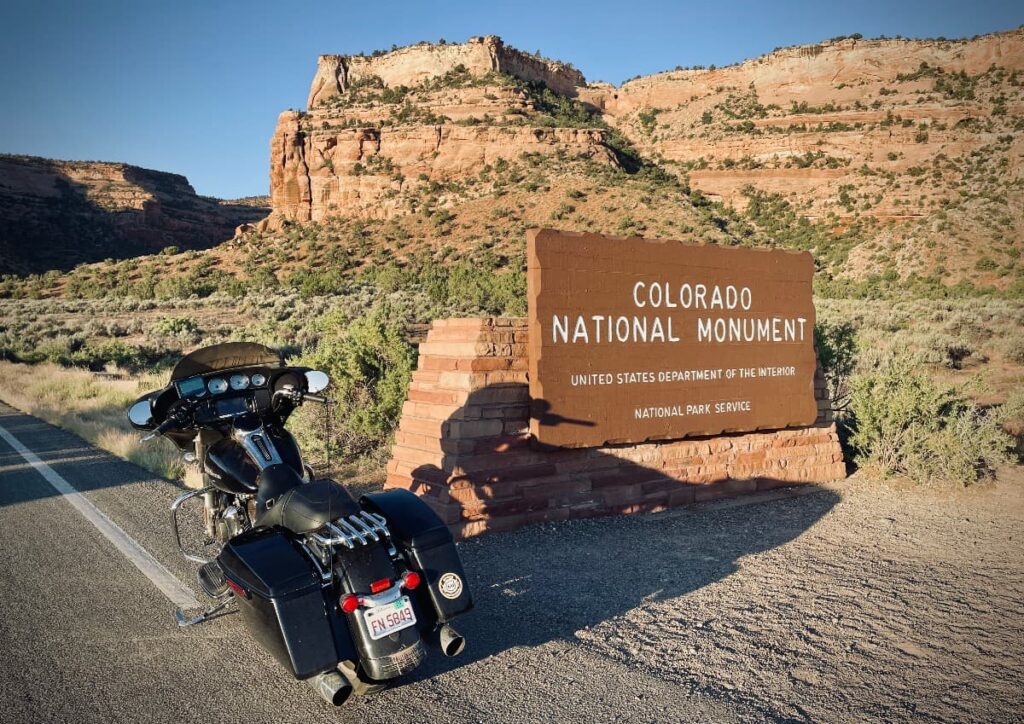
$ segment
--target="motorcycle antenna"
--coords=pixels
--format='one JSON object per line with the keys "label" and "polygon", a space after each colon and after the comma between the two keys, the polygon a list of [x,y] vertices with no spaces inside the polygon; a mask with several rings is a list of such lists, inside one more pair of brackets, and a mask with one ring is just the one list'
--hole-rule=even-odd
{"label": "motorcycle antenna", "polygon": [[331,419],[332,415],[331,407],[334,401],[328,399],[324,406],[325,424],[326,449],[325,454],[325,460],[326,474],[331,476],[331,449],[334,441],[333,439]]}

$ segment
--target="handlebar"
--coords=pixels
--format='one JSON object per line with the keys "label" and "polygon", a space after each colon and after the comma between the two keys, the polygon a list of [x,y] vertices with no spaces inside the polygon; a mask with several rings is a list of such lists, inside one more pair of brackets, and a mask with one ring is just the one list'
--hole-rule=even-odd
{"label": "handlebar", "polygon": [[333,401],[328,398],[302,391],[290,386],[284,388],[274,393],[274,398],[282,397],[288,399],[295,405],[301,404],[302,401],[314,402],[324,404],[328,404]]}
{"label": "handlebar", "polygon": [[[195,408],[195,400],[182,399],[173,407],[164,421],[149,433],[140,438],[140,442],[146,442],[163,435],[177,427],[185,427],[191,418],[191,414]],[[302,391],[289,385],[283,389],[277,390],[274,394],[275,401],[279,397],[288,399],[295,407],[305,401],[323,404],[332,404],[332,400],[326,397]]]}
{"label": "handlebar", "polygon": [[140,442],[147,442],[155,438],[163,435],[174,427],[177,421],[174,417],[170,417],[167,419],[151,432],[140,439]]}
{"label": "handlebar", "polygon": [[140,442],[147,442],[157,437],[162,436],[176,427],[183,426],[191,415],[194,406],[189,401],[181,400],[170,411],[166,419],[151,432],[140,439]]}

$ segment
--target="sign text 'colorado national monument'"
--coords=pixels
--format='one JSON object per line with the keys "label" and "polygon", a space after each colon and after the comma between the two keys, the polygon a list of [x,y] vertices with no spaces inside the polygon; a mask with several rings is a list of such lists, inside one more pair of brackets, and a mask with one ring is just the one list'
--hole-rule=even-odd
{"label": "sign text 'colorado national monument'", "polygon": [[810,425],[818,414],[813,385],[816,362],[813,344],[812,259],[810,253],[695,244],[544,230],[528,231],[528,256],[530,391],[533,402],[531,430],[541,444],[577,447]]}

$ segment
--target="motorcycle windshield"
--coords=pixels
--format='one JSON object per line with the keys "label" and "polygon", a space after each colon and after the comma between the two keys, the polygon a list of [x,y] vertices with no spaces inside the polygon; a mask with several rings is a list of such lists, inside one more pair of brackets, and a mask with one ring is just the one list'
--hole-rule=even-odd
{"label": "motorcycle windshield", "polygon": [[171,382],[215,371],[250,366],[281,367],[283,363],[279,353],[263,345],[247,342],[228,342],[198,349],[182,358],[174,367],[171,374]]}

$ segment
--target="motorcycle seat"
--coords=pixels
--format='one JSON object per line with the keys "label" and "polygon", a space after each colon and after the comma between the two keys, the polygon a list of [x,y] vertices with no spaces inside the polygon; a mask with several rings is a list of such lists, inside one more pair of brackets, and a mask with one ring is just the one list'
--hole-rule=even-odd
{"label": "motorcycle seat", "polygon": [[300,535],[312,532],[322,527],[327,523],[342,516],[358,513],[360,509],[352,497],[344,487],[331,480],[321,480],[307,483],[300,483],[275,498],[269,498],[264,501],[264,510],[258,514],[255,522],[257,526],[278,526]]}

